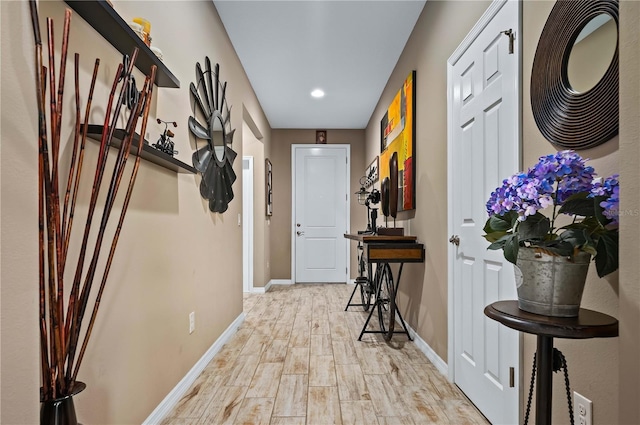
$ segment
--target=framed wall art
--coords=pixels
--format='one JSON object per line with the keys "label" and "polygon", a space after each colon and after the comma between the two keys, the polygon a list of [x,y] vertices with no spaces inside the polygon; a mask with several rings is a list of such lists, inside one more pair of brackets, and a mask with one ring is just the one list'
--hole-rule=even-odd
{"label": "framed wall art", "polygon": [[327,134],[326,130],[317,130],[316,133],[316,144],[326,144],[327,142]]}
{"label": "framed wall art", "polygon": [[381,152],[379,158],[379,178],[381,182],[386,177],[390,177],[390,160],[395,152],[397,159],[397,175],[398,211],[415,209],[415,159],[415,113],[416,105],[415,88],[416,70],[410,72],[388,108],[381,121]]}
{"label": "framed wall art", "polygon": [[265,191],[266,211],[266,216],[272,216],[273,211],[272,208],[272,165],[269,159],[265,159],[265,185],[266,193]]}
{"label": "framed wall art", "polygon": [[379,177],[379,156],[376,156],[374,160],[368,166],[365,171],[365,182],[364,186],[367,188],[371,186],[378,181]]}

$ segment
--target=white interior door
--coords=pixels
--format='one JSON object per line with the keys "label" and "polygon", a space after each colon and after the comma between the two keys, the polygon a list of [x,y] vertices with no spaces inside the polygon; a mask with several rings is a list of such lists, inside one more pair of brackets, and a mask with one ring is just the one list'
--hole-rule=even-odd
{"label": "white interior door", "polygon": [[254,175],[253,166],[253,157],[244,156],[243,159],[243,215],[242,223],[243,235],[243,292],[252,292],[253,288],[253,203],[253,179]]}
{"label": "white interior door", "polygon": [[293,203],[292,250],[292,275],[296,283],[308,282],[346,282],[348,277],[348,241],[343,237],[348,228],[349,204],[348,188],[349,176],[349,145],[325,145],[319,146],[293,145],[292,150]]}
{"label": "white interior door", "polygon": [[[501,299],[514,299],[516,295],[513,267],[504,258],[501,251],[489,251],[482,230],[487,217],[485,204],[491,193],[505,178],[518,171],[520,138],[519,63],[520,7],[517,0],[494,2],[448,62],[449,115],[449,230],[459,238],[459,246],[451,245],[449,253],[450,281],[450,326],[453,346],[449,359],[454,381],[493,424],[517,424],[519,420],[520,380],[520,338],[518,333],[484,316],[484,306]],[[512,54],[510,47],[509,29],[515,36]]]}

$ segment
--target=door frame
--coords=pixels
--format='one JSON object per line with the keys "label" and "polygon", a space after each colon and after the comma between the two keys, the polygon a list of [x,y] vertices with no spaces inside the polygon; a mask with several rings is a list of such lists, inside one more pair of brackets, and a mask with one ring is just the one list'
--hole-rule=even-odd
{"label": "door frame", "polygon": [[[291,245],[291,283],[296,284],[296,252],[295,221],[296,195],[296,150],[302,148],[307,149],[311,148],[330,149],[342,148],[346,149],[346,161],[347,159],[346,170],[345,186],[347,197],[346,220],[346,228],[350,230],[350,211],[351,207],[350,184],[350,169],[351,165],[350,154],[350,145],[346,144],[291,144],[291,151],[291,221],[290,225]],[[349,282],[350,272],[350,246],[347,244],[346,255],[347,253],[346,264],[346,269],[345,282]]]}
{"label": "door frame", "polygon": [[[453,67],[491,21],[508,1],[516,1],[518,5],[518,31],[515,38],[517,59],[516,64],[516,86],[515,90],[517,97],[516,103],[518,119],[516,123],[518,136],[515,161],[518,169],[521,169],[522,161],[522,104],[523,100],[522,91],[522,5],[519,0],[494,0],[447,61],[447,192],[448,223],[447,227],[448,235],[454,234],[454,225],[452,217],[453,211],[453,163],[452,148],[454,141],[453,136],[455,132],[453,120],[453,91],[449,83],[453,78]],[[454,291],[454,265],[456,253],[455,246],[449,243],[448,248],[448,356],[448,378],[450,382],[455,382],[455,355],[454,351],[455,335],[454,318],[455,314]],[[519,370],[522,372],[523,335],[518,337],[518,356],[520,360]],[[523,373],[520,373],[519,380],[520,395],[518,404],[522,405]]]}
{"label": "door frame", "polygon": [[250,178],[245,178],[245,170],[243,165],[243,179],[242,183],[243,195],[243,210],[242,219],[243,241],[243,292],[253,292],[254,288],[253,284],[254,274],[254,222],[254,156],[243,156],[242,161],[248,160],[249,167],[247,170]]}

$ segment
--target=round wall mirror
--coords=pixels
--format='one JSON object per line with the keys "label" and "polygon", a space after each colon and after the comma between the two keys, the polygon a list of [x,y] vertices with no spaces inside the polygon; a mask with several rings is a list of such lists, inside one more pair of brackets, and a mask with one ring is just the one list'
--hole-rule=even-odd
{"label": "round wall mirror", "polygon": [[[531,103],[534,119],[543,136],[553,144],[561,148],[577,150],[591,148],[608,141],[618,133],[618,2],[614,0],[591,0],[587,1],[557,0],[546,22],[539,40],[532,67],[531,84]],[[598,38],[601,28],[604,33],[613,32],[614,40],[611,35],[602,37],[607,47],[598,47],[594,52],[586,47]],[[600,64],[600,69],[593,65],[596,61]],[[582,65],[586,59],[589,65]]]}
{"label": "round wall mirror", "polygon": [[591,89],[603,78],[613,59],[617,48],[617,37],[618,31],[614,19],[606,13],[601,13],[586,23],[573,44],[568,60],[567,75],[570,86],[578,93],[583,93]]}

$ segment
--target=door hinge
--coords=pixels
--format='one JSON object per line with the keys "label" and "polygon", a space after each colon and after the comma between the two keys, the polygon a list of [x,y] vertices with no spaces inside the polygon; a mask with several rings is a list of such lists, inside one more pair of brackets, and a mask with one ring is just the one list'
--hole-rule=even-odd
{"label": "door hinge", "polygon": [[509,37],[509,54],[513,54],[514,52],[514,47],[515,33],[511,30],[513,29],[507,29],[509,30],[502,31],[501,34],[503,34]]}
{"label": "door hinge", "polygon": [[510,388],[514,388],[515,386],[515,371],[514,367],[510,367],[509,370],[509,384]]}

